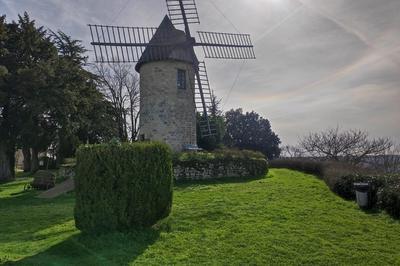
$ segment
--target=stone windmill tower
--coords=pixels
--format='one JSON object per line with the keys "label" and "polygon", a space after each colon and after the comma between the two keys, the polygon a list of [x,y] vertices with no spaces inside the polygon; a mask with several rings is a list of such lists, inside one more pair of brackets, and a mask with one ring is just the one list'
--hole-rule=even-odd
{"label": "stone windmill tower", "polygon": [[[229,59],[255,59],[253,47],[249,34],[235,34],[212,32],[198,32],[200,42],[191,36],[189,24],[200,24],[196,5],[194,0],[166,0],[169,15],[165,17],[158,28],[150,27],[129,27],[94,25],[89,25],[96,59],[100,63],[137,63],[135,68],[140,74],[140,139],[145,140],[156,140],[166,142],[176,151],[197,147],[196,142],[196,110],[200,115],[200,136],[210,136],[216,133],[215,126],[209,118],[208,110],[211,102],[211,93],[207,73],[204,62],[199,62],[195,53],[194,47],[202,47],[206,58]],[[176,25],[184,25],[184,31],[176,29]]]}

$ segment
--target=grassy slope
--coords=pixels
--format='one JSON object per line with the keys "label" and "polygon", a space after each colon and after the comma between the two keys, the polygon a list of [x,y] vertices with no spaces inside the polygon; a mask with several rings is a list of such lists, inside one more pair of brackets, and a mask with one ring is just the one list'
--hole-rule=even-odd
{"label": "grassy slope", "polygon": [[155,229],[149,229],[126,235],[117,233],[94,237],[82,235],[74,228],[73,215],[73,195],[65,196],[56,200],[41,200],[32,198],[34,193],[18,194],[26,180],[0,185],[0,261],[17,260],[19,264],[46,265],[78,264],[82,265],[143,264],[196,264],[200,263],[223,264],[263,264],[267,263],[284,264],[395,264],[400,265],[400,223],[383,214],[367,214],[359,210],[353,202],[347,202],[332,194],[322,182],[312,176],[292,171],[279,169],[271,171],[270,178],[241,182],[212,182],[200,184],[182,184],[176,188],[174,196],[174,206],[172,215]]}

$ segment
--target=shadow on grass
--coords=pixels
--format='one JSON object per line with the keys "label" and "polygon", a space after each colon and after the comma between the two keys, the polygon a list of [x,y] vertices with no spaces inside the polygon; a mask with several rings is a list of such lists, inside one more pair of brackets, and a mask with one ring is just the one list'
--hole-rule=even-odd
{"label": "shadow on grass", "polygon": [[0,245],[3,244],[8,245],[13,242],[33,242],[36,238],[35,234],[53,226],[64,223],[71,220],[73,212],[73,206],[74,198],[68,195],[52,200],[45,200],[35,198],[37,191],[23,191],[23,183],[13,184],[17,186],[15,192],[4,198],[0,198],[0,211],[1,215],[0,224]]}
{"label": "shadow on grass", "polygon": [[31,172],[17,171],[15,175],[16,179],[23,178],[31,177],[34,175]]}
{"label": "shadow on grass", "polygon": [[400,217],[396,217],[394,216],[382,209],[380,209],[376,206],[372,207],[374,208],[368,209],[363,209],[361,208],[359,209],[368,215],[375,216],[380,216],[382,214],[386,214],[390,216],[393,220],[393,222],[398,223],[400,224]]}
{"label": "shadow on grass", "polygon": [[20,181],[17,179],[9,179],[5,180],[1,180],[0,183],[0,184],[2,187],[6,187],[10,185],[11,183],[11,185],[16,181]]}
{"label": "shadow on grass", "polygon": [[198,185],[215,185],[219,184],[240,183],[245,183],[257,180],[266,179],[264,178],[269,178],[272,176],[269,174],[268,174],[256,177],[229,177],[215,178],[203,180],[175,180],[174,186],[179,189]]}
{"label": "shadow on grass", "polygon": [[126,265],[132,262],[159,238],[159,230],[149,228],[126,233],[108,233],[100,235],[92,235],[81,233],[74,235],[67,239],[35,255],[13,262],[6,262],[5,265],[51,265],[55,264],[60,265]]}
{"label": "shadow on grass", "polygon": [[375,206],[375,207],[367,209],[363,208],[360,208],[360,210],[367,214],[372,215],[378,215],[382,213],[382,209],[381,211],[378,207]]}
{"label": "shadow on grass", "polygon": [[[80,233],[76,230],[71,222],[73,218],[74,194],[69,194],[53,199],[35,199],[36,191],[23,191],[24,182],[9,184],[16,187],[10,196],[0,199],[0,211],[1,215],[0,224],[0,247],[3,243],[8,249],[12,243],[26,243],[28,249],[36,250],[31,245],[39,240],[37,251],[33,251],[35,255],[16,261],[7,261],[7,257],[0,258],[0,264],[15,265],[125,265],[132,261],[146,250],[148,246],[155,242],[159,236],[159,232],[162,228],[152,228],[126,233],[109,233],[96,236]],[[41,245],[45,245],[46,250],[42,251]]]}

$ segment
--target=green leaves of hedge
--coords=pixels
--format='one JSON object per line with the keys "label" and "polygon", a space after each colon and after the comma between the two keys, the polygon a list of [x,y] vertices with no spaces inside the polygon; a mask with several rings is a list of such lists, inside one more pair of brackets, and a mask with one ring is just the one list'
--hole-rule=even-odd
{"label": "green leaves of hedge", "polygon": [[[268,161],[262,153],[246,150],[241,150],[226,149],[222,150],[216,150],[212,152],[186,152],[178,154],[175,154],[173,161],[174,166],[178,166],[184,168],[193,168],[202,171],[209,169],[214,168],[215,178],[216,178],[231,166],[239,166],[246,170],[249,175],[248,177],[258,177],[266,175],[268,172]],[[230,177],[228,174],[224,177]],[[183,177],[175,177],[179,179]]]}
{"label": "green leaves of hedge", "polygon": [[121,144],[104,144],[84,146],[80,147],[77,152],[77,160],[75,184],[76,188],[75,224],[82,231],[89,231],[94,232],[116,230],[122,231],[131,229],[135,227],[149,226],[154,224],[159,220],[169,215],[172,204],[172,183],[173,177],[171,153],[167,145],[159,143],[125,143]]}

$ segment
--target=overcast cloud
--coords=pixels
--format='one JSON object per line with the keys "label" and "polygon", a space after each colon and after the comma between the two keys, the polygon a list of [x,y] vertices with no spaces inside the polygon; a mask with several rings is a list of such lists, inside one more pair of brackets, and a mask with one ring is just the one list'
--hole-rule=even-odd
{"label": "overcast cloud", "polygon": [[[258,59],[249,62],[206,59],[211,86],[223,100],[224,110],[240,107],[247,111],[255,110],[270,120],[274,129],[285,144],[293,144],[305,133],[339,125],[345,128],[358,128],[367,130],[374,136],[388,136],[400,140],[400,0],[232,0],[197,0],[201,24],[192,30],[231,32],[251,33]],[[0,0],[0,14],[6,14],[8,20],[17,19],[17,14],[27,11],[39,24],[54,30],[60,29],[75,38],[83,40],[89,49],[89,33],[86,25],[90,23],[132,26],[158,26],[166,12],[165,0]],[[199,59],[203,55],[199,49]]]}

